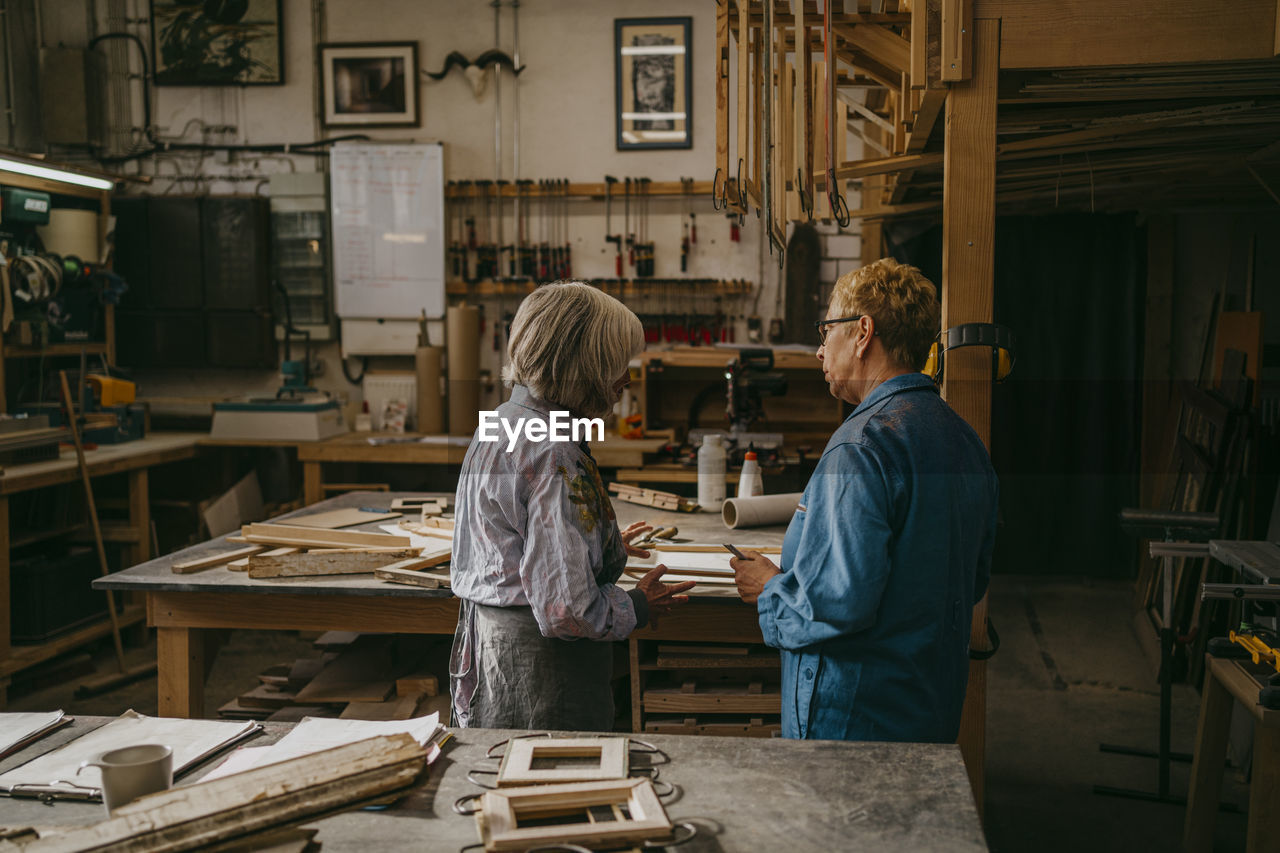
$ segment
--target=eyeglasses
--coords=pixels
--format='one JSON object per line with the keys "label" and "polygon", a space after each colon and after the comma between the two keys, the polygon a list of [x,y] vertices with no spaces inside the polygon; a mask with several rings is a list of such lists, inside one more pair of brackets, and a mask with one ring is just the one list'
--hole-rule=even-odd
{"label": "eyeglasses", "polygon": [[835,319],[822,320],[815,323],[815,327],[818,332],[820,340],[820,346],[825,346],[828,333],[828,327],[832,325],[856,321],[867,315],[863,314]]}

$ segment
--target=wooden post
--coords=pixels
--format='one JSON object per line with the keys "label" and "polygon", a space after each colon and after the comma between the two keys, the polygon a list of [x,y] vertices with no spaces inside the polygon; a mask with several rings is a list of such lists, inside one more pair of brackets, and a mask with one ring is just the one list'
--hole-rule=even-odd
{"label": "wooden post", "polygon": [[725,2],[717,6],[716,28],[717,50],[716,117],[716,164],[723,180],[727,182],[729,175],[729,54],[730,47],[729,24],[729,3]]}
{"label": "wooden post", "polygon": [[[946,101],[946,139],[944,159],[942,323],[944,329],[967,322],[992,322],[993,314],[995,140],[999,54],[999,20],[985,19],[974,22],[972,79],[954,85]],[[984,442],[989,444],[991,415],[991,352],[985,348],[973,347],[952,352],[946,359],[943,394],[949,403],[975,430]],[[982,662],[971,662],[968,690],[958,741],[964,756],[980,813],[982,809],[985,736],[986,665]],[[974,608],[971,647],[986,649],[986,598]]]}
{"label": "wooden post", "polygon": [[[11,652],[11,599],[9,504],[8,495],[0,495],[0,593],[3,603],[0,607],[0,661],[7,662]],[[0,710],[7,706],[7,695],[8,677],[0,681]]]}
{"label": "wooden post", "polygon": [[1213,828],[1218,808],[1228,741],[1233,701],[1232,695],[1218,678],[1214,661],[1206,660],[1205,678],[1189,786],[1187,810],[1185,814],[1183,848],[1188,853],[1207,853],[1213,849]]}
{"label": "wooden post", "polygon": [[1155,507],[1166,472],[1159,470],[1168,461],[1160,458],[1172,385],[1171,360],[1172,302],[1176,239],[1174,218],[1170,215],[1151,216],[1148,229],[1147,278],[1145,315],[1142,399],[1142,432],[1141,443],[1142,477],[1140,483],[1140,506]]}
{"label": "wooden post", "polygon": [[205,663],[203,630],[171,627],[157,627],[158,686],[158,713],[166,717],[199,718],[203,716]]}

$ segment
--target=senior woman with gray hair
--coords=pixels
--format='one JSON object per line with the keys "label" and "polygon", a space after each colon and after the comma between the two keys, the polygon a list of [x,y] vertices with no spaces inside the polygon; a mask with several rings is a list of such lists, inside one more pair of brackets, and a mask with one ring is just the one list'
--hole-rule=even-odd
{"label": "senior woman with gray hair", "polygon": [[939,396],[932,380],[921,373],[940,322],[935,286],[915,268],[885,258],[841,277],[836,283],[826,319],[817,323],[821,342],[817,355],[832,395],[856,407],[827,444],[787,530],[779,566],[755,552],[731,560],[741,598],[757,605],[764,642],[782,650],[782,732],[786,738],[953,742],[957,737],[968,677],[968,645],[972,610],[988,584],[996,520],[997,481],[981,439]]}
{"label": "senior woman with gray hair", "polygon": [[[654,568],[629,592],[616,586],[629,554],[649,556],[629,543],[650,527],[640,522],[621,532],[586,441],[533,441],[525,431],[509,452],[505,434],[500,441],[480,440],[479,430],[465,456],[458,484],[451,583],[462,604],[450,662],[454,725],[475,727],[607,731],[613,729],[612,673],[613,641],[621,640],[688,598],[682,594],[692,583],[666,585],[659,580],[666,566]],[[574,419],[607,415],[628,382],[629,362],[644,348],[643,331],[637,316],[615,299],[583,283],[560,283],[538,288],[521,303],[512,325],[504,379],[513,385],[510,399],[497,409],[498,417],[513,424],[522,418],[550,421],[552,411],[567,411]]]}

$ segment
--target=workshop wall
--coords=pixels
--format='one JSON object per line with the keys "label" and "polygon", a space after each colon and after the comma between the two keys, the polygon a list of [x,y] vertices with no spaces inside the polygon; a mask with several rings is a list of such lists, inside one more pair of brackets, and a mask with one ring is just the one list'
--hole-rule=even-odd
{"label": "workshop wall", "polygon": [[[519,76],[519,176],[599,182],[605,174],[674,180],[684,176],[708,182],[714,175],[715,101],[711,65],[714,49],[715,5],[668,0],[640,3],[615,0],[534,0],[519,4],[519,51],[527,70]],[[348,131],[322,129],[317,118],[315,46],[318,42],[417,41],[420,67],[437,72],[451,50],[473,57],[494,46],[494,11],[488,3],[461,3],[444,0],[368,0],[359,3],[283,0],[285,83],[280,86],[228,87],[155,87],[152,91],[153,120],[160,140],[215,144],[298,143]],[[614,117],[614,18],[692,16],[693,148],[686,150],[616,151]],[[374,139],[388,141],[443,141],[448,179],[513,179],[515,110],[510,77],[504,74],[501,117],[502,155],[495,161],[495,93],[492,81],[479,100],[459,70],[438,82],[419,76],[421,127],[363,130]],[[765,326],[782,310],[778,298],[779,267],[761,239],[760,219],[748,217],[738,243],[729,240],[729,223],[704,194],[689,203],[698,218],[699,242],[690,257],[686,276],[747,279],[758,285],[752,297],[718,306],[734,317],[736,339],[745,340],[747,315],[760,315]],[[267,194],[266,178],[274,172],[324,170],[326,159],[303,155],[230,155],[220,153],[140,158],[122,166],[124,171],[151,176],[152,184],[135,192],[150,194]],[[150,49],[147,0],[99,0],[90,22],[78,0],[39,0],[45,44],[83,45],[98,32],[123,31],[137,35]],[[145,396],[193,400],[187,410],[199,411],[199,399],[273,390],[279,379],[270,371],[161,370],[138,371]],[[614,274],[614,248],[605,242],[604,202],[576,199],[570,206],[574,277],[608,277]],[[680,276],[681,219],[687,203],[676,199],[650,202],[656,277]],[[860,263],[856,224],[848,232],[825,235],[824,282]],[[347,398],[358,409],[360,389],[342,379],[337,344],[327,343],[315,349],[322,371],[315,384]],[[138,80],[112,74],[112,102],[126,101],[135,129],[142,124],[142,89]],[[136,50],[124,41],[104,42],[112,71],[141,69]],[[641,300],[633,309],[658,313],[696,307],[714,314],[717,306],[678,303],[669,297]],[[502,8],[499,47],[513,51],[512,9]],[[488,336],[480,366],[496,378],[500,358]],[[489,320],[515,309],[515,298],[484,301]],[[412,370],[409,359],[374,359],[370,369]],[[615,197],[613,232],[621,232],[622,203]],[[128,141],[130,132],[117,121],[112,139]],[[495,404],[502,394],[495,385],[481,405]],[[850,135],[849,157],[858,158],[859,144]],[[854,191],[849,206],[860,204]]]}

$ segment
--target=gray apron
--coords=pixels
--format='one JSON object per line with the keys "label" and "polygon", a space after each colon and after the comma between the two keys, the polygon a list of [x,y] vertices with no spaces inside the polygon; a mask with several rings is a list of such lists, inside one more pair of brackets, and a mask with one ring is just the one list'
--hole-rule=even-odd
{"label": "gray apron", "polygon": [[544,638],[528,606],[494,607],[461,600],[450,668],[455,726],[539,730],[612,731],[615,718],[611,684],[613,649],[612,642]]}

